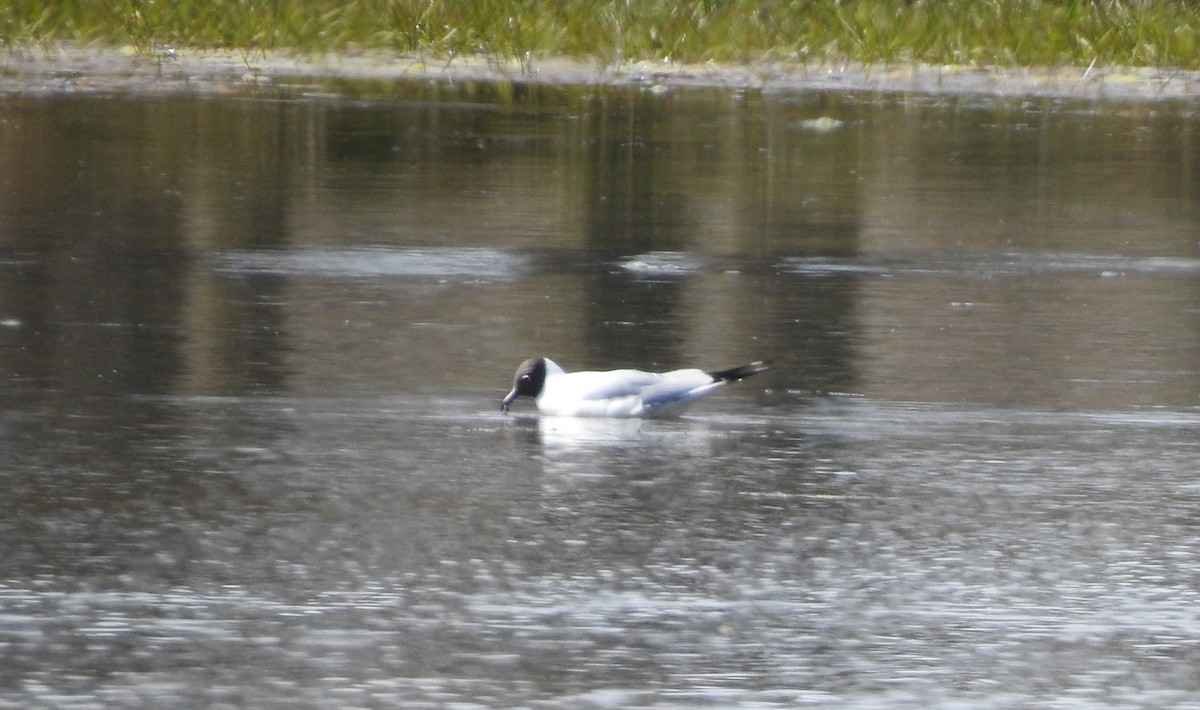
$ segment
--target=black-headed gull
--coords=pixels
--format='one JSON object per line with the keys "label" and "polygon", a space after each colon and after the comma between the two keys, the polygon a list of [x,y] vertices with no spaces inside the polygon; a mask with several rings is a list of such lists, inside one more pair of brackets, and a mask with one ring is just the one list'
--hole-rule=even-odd
{"label": "black-headed gull", "polygon": [[547,357],[526,359],[515,372],[513,390],[502,400],[501,410],[506,413],[513,401],[522,396],[535,398],[540,413],[553,416],[636,418],[664,417],[678,415],[687,407],[727,382],[740,380],[768,369],[762,361],[726,370],[708,372],[698,369],[682,369],[659,373],[627,369],[604,371],[585,371],[568,373]]}

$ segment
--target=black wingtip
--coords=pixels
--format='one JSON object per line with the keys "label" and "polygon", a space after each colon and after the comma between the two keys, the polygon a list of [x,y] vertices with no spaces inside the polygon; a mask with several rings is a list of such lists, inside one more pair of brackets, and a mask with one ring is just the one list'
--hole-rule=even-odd
{"label": "black wingtip", "polygon": [[757,361],[749,364],[725,370],[714,371],[707,373],[716,381],[738,381],[770,369],[770,362]]}

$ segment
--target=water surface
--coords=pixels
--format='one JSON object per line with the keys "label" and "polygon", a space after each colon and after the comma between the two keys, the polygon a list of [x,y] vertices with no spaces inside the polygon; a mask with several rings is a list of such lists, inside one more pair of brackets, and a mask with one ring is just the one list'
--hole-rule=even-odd
{"label": "water surface", "polygon": [[[1200,273],[1196,115],[1189,105],[741,91],[342,83],[215,97],[5,97],[0,109],[0,703],[16,707],[307,706],[370,707],[1192,707],[1200,687],[1200,481]],[[540,421],[527,404],[505,417],[497,409],[517,363],[539,353],[567,367],[723,367],[769,358],[775,370],[726,390],[677,422]]]}

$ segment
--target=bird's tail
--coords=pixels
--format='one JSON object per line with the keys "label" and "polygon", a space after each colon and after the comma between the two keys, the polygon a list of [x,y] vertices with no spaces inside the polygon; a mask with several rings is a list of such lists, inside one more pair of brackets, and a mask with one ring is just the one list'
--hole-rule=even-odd
{"label": "bird's tail", "polygon": [[762,361],[757,361],[749,364],[724,370],[707,372],[716,382],[725,381],[738,381],[770,369],[770,364]]}

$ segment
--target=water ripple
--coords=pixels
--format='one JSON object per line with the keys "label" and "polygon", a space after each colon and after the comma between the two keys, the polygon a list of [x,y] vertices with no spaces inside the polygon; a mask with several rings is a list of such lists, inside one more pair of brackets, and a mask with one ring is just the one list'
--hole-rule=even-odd
{"label": "water ripple", "polygon": [[643,278],[671,278],[689,276],[703,269],[703,263],[695,256],[686,252],[654,251],[629,257],[620,261],[620,266],[623,270]]}
{"label": "water ripple", "polygon": [[908,259],[883,259],[868,257],[841,259],[818,257],[789,257],[782,260],[779,267],[782,272],[810,276],[891,276],[916,274],[997,276],[1046,275],[1068,275],[1073,274],[1115,277],[1128,274],[1171,275],[1200,273],[1200,259],[1176,257],[1140,257],[1080,254],[1050,254],[1000,253],[957,256],[948,258],[936,256],[919,256]]}
{"label": "water ripple", "polygon": [[526,261],[521,257],[498,250],[482,248],[416,248],[404,249],[370,248],[342,249],[307,248],[285,251],[261,250],[247,250],[228,252],[217,256],[217,271],[235,275],[260,274],[338,278],[427,278],[472,277],[498,279],[513,279],[527,269]]}

